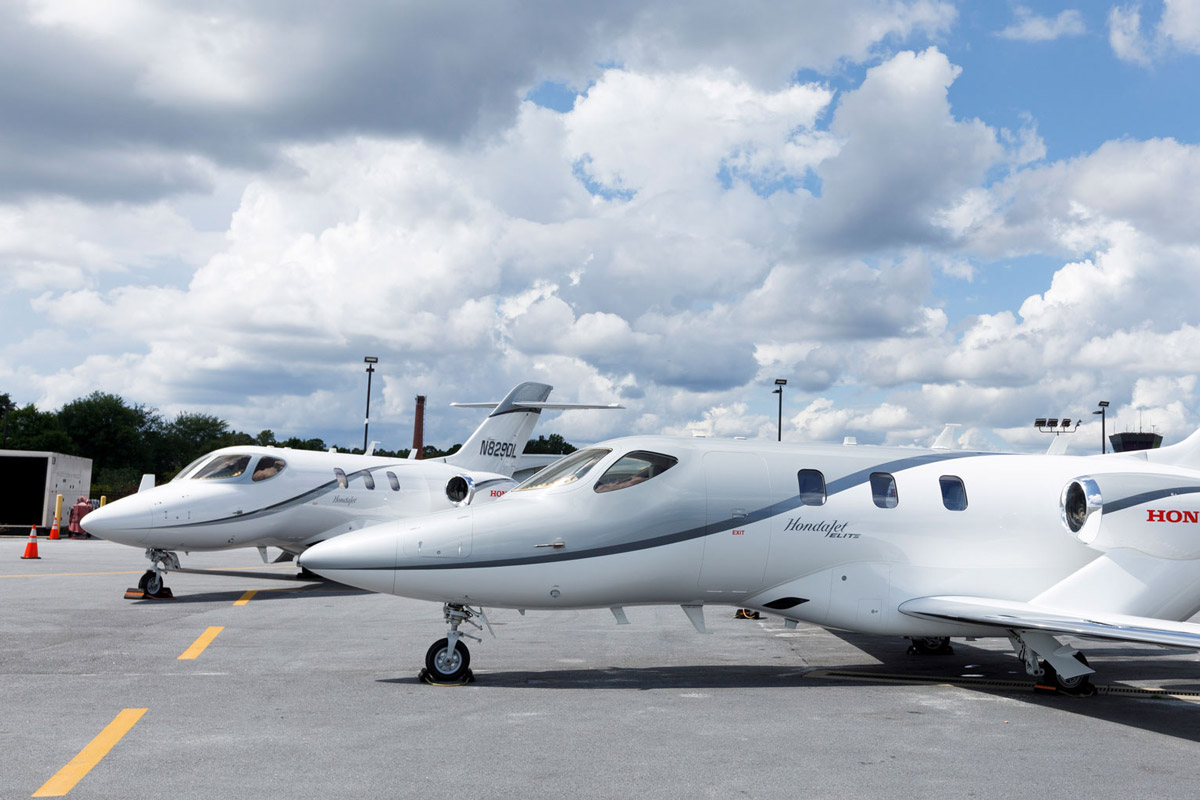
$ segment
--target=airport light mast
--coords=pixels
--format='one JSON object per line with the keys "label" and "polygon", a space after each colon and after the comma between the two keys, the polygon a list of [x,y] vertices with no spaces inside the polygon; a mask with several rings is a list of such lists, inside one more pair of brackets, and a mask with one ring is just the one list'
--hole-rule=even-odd
{"label": "airport light mast", "polygon": [[1107,450],[1106,423],[1106,408],[1110,405],[1109,401],[1098,401],[1099,410],[1092,412],[1094,415],[1099,414],[1102,418],[1102,454],[1106,454]]}
{"label": "airport light mast", "polygon": [[368,375],[368,379],[364,428],[364,436],[363,453],[367,453],[369,424],[370,397],[371,391],[371,381],[374,370],[374,366],[378,361],[378,357],[366,356],[363,361],[368,365],[366,371]]}
{"label": "airport light mast", "polygon": [[777,441],[781,442],[782,434],[782,406],[783,388],[787,383],[787,379],[775,379],[776,388],[772,393],[779,395],[778,410],[778,432]]}

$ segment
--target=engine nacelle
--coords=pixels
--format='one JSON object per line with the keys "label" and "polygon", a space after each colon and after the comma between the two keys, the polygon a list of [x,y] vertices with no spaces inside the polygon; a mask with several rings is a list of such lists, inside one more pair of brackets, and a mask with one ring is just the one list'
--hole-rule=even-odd
{"label": "engine nacelle", "polygon": [[1183,560],[1200,559],[1200,484],[1190,482],[1185,476],[1144,473],[1113,473],[1076,478],[1065,486],[1060,496],[1060,507],[1063,524],[1071,534],[1087,545],[1101,551],[1127,547],[1160,558]]}
{"label": "engine nacelle", "polygon": [[445,494],[452,504],[456,506],[465,506],[471,503],[475,495],[475,483],[471,477],[462,475],[455,475],[448,480],[445,489]]}

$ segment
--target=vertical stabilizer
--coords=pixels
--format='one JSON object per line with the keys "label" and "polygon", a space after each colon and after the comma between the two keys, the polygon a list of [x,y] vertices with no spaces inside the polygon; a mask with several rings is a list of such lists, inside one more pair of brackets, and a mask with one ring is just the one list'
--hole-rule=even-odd
{"label": "vertical stabilizer", "polygon": [[[499,403],[457,453],[447,457],[445,461],[462,469],[491,472],[509,475],[513,473],[518,456],[523,452],[541,412],[541,407],[523,407],[521,403],[544,404],[552,389],[550,385],[527,382],[518,385]],[[478,404],[459,404],[469,406]]]}

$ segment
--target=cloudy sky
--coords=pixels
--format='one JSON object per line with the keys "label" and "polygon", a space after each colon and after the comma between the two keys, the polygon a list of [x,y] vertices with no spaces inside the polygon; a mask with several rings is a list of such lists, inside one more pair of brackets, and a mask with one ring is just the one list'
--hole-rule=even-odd
{"label": "cloudy sky", "polygon": [[237,429],[361,445],[366,386],[363,356],[376,355],[371,434],[390,448],[410,443],[414,395],[428,395],[427,443],[462,442],[483,412],[448,408],[450,401],[496,400],[522,379],[553,383],[555,400],[623,403],[627,411],[550,414],[540,429],[580,443],[635,432],[776,437],[775,378],[785,378],[784,439],[929,444],[947,421],[969,448],[1041,450],[1049,441],[1031,426],[1035,416],[1085,417],[1074,451],[1098,450],[1097,400],[1110,400],[1109,427],[1154,429],[1175,441],[1200,424],[1200,0],[1115,5],[921,0],[541,2],[307,2],[0,0],[0,391],[49,411],[98,389],[160,410],[216,413]]}

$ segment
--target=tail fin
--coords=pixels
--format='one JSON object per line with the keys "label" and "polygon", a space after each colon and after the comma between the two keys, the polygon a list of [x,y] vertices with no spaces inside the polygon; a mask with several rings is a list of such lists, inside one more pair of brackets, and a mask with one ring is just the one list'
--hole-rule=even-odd
{"label": "tail fin", "polygon": [[445,462],[464,469],[492,472],[508,475],[513,473],[518,456],[522,453],[552,388],[546,384],[527,382],[517,385],[500,403],[453,404],[465,407],[495,407],[490,414],[456,453],[445,458]]}

